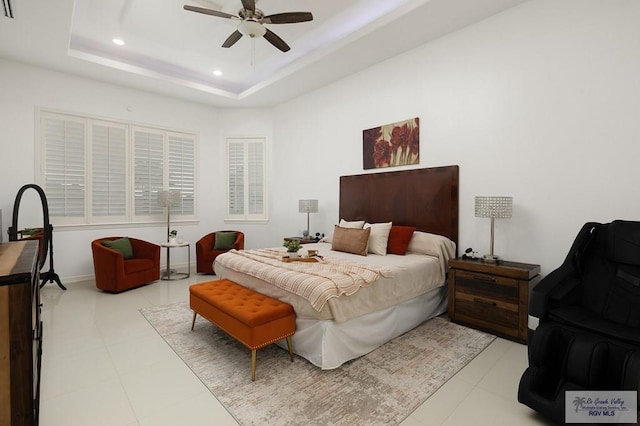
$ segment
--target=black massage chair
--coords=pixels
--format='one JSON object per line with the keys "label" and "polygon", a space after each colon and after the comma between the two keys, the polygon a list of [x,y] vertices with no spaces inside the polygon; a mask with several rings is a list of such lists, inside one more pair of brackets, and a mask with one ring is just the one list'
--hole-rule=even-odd
{"label": "black massage chair", "polygon": [[519,382],[518,401],[560,424],[565,423],[565,391],[584,390],[620,390],[639,391],[640,379],[640,222],[618,221],[605,224],[587,222],[579,232],[563,264],[543,279],[531,292],[529,310],[529,365]]}

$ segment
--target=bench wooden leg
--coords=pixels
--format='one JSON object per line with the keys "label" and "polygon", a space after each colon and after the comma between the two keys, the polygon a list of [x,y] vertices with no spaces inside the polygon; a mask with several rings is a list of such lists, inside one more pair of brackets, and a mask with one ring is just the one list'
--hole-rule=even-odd
{"label": "bench wooden leg", "polygon": [[251,380],[254,381],[255,381],[256,360],[256,356],[257,356],[255,348],[253,351],[252,349],[251,368]]}
{"label": "bench wooden leg", "polygon": [[291,360],[292,363],[294,360],[293,356],[292,347],[291,336],[290,336],[286,338],[287,344],[288,349]]}
{"label": "bench wooden leg", "polygon": [[192,331],[194,330],[195,322],[197,314],[194,310],[193,316],[191,329]]}

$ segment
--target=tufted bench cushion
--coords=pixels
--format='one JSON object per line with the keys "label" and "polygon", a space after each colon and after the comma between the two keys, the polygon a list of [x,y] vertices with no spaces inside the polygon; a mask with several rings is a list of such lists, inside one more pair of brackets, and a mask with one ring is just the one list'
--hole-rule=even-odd
{"label": "tufted bench cushion", "polygon": [[197,313],[223,330],[228,334],[252,350],[252,380],[255,380],[255,364],[256,350],[286,337],[291,359],[293,361],[290,337],[295,333],[295,313],[291,305],[253,291],[229,280],[223,280],[214,281],[191,285],[189,289],[190,293],[190,306],[194,313],[192,325],[193,330]]}

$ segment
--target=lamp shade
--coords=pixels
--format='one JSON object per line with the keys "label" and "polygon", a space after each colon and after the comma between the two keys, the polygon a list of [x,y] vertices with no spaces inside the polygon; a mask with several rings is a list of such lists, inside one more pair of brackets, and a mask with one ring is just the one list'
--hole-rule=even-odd
{"label": "lamp shade", "polygon": [[179,205],[181,198],[181,193],[178,191],[171,191],[163,190],[158,192],[158,205],[162,207],[170,207]]}
{"label": "lamp shade", "polygon": [[513,197],[495,196],[475,196],[475,217],[490,218],[511,218],[512,216]]}
{"label": "lamp shade", "polygon": [[266,29],[263,25],[258,22],[254,20],[248,19],[249,20],[244,20],[238,25],[237,30],[244,35],[248,36],[252,38],[257,37],[262,37],[266,33]]}
{"label": "lamp shade", "polygon": [[318,200],[299,200],[299,212],[302,213],[317,213],[318,211]]}

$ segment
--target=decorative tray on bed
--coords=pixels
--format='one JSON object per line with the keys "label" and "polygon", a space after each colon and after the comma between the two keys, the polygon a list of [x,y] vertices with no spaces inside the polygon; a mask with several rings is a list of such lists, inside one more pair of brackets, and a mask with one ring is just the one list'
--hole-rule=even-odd
{"label": "decorative tray on bed", "polygon": [[303,257],[299,257],[291,258],[288,256],[283,256],[282,259],[283,262],[288,262],[286,263],[295,262],[317,262],[322,259],[322,256]]}

